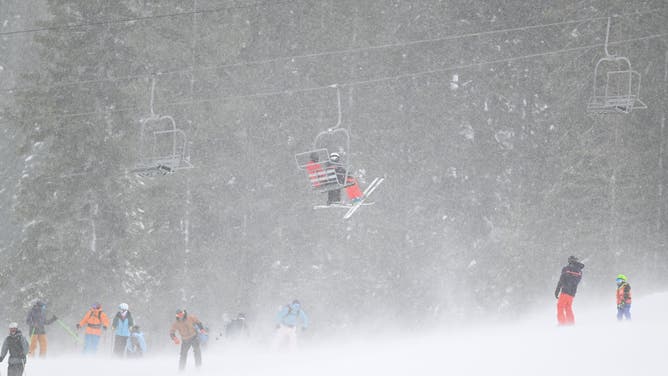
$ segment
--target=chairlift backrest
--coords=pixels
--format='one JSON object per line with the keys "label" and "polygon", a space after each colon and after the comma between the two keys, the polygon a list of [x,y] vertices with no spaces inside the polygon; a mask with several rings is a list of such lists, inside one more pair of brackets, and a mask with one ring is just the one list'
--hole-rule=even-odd
{"label": "chairlift backrest", "polygon": [[346,181],[347,169],[341,162],[332,161],[329,157],[330,154],[327,149],[317,149],[315,150],[299,153],[295,156],[298,168],[305,170],[312,188],[317,191],[325,191],[341,189],[346,186]]}

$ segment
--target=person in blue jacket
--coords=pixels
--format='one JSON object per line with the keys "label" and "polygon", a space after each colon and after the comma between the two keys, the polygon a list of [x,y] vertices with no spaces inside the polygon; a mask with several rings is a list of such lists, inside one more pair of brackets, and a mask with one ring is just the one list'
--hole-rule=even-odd
{"label": "person in blue jacket", "polygon": [[276,334],[274,340],[273,347],[277,348],[283,344],[287,340],[290,349],[295,349],[297,345],[297,330],[300,326],[303,332],[308,328],[309,322],[308,317],[301,307],[301,303],[295,299],[293,302],[283,307],[278,313],[275,320],[276,326]]}
{"label": "person in blue jacket", "polygon": [[113,350],[114,354],[120,357],[124,356],[128,339],[130,336],[130,328],[134,325],[134,321],[129,309],[128,303],[122,303],[118,306],[119,310],[114,317],[112,323],[112,328],[115,334],[114,341],[114,346]]}
{"label": "person in blue jacket", "polygon": [[147,348],[144,336],[140,329],[139,325],[133,325],[130,330],[130,336],[127,342],[126,348],[126,352],[127,356],[131,358],[136,358],[141,357],[146,353]]}

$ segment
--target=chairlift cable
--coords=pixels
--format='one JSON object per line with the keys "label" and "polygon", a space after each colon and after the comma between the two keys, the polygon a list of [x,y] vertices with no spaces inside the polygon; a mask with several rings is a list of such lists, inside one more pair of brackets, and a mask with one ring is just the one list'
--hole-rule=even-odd
{"label": "chairlift cable", "polygon": [[297,2],[294,0],[268,0],[251,4],[241,5],[208,9],[196,10],[184,12],[179,12],[149,16],[124,18],[113,20],[104,20],[100,21],[67,25],[60,25],[48,27],[28,29],[0,32],[0,36],[7,36],[41,32],[46,31],[54,31],[66,29],[77,29],[81,28],[130,23],[140,21],[144,21],[156,19],[169,18],[202,14],[218,13],[240,9],[266,7]]}
{"label": "chairlift cable", "polygon": [[[392,43],[380,45],[319,52],[258,60],[254,61],[223,64],[218,64],[210,66],[204,66],[197,68],[193,66],[169,71],[163,71],[151,72],[143,74],[88,80],[55,83],[50,85],[36,85],[16,86],[5,89],[0,89],[0,92],[11,92],[17,90],[23,90],[31,88],[51,88],[108,82],[114,82],[128,80],[138,79],[158,74],[170,75],[179,74],[197,71],[206,71],[237,67],[245,67],[255,65],[269,64],[288,60],[303,59],[369,51],[383,49],[404,47],[413,45],[431,43],[497,34],[518,31],[524,31],[540,28],[542,28],[611,18],[607,16],[594,17],[542,24],[524,26],[447,36],[439,38],[429,38],[418,40],[396,43]],[[658,10],[654,9],[646,12],[636,12],[619,15],[613,17],[627,17],[636,15],[655,14]]]}
{"label": "chairlift cable", "polygon": [[[473,63],[455,65],[431,70],[421,71],[381,77],[338,84],[341,87],[350,87],[392,81],[413,77],[436,74],[454,70],[460,70],[521,60],[556,55],[578,51],[591,49],[603,46],[602,42],[590,45],[566,48],[562,49],[532,54],[513,56],[506,58]],[[188,105],[236,99],[243,99],[262,98],[274,96],[298,93],[304,93],[323,90],[331,88],[331,84],[326,86],[316,86],[298,89],[278,90],[238,95],[233,95],[192,100],[169,102],[163,104],[169,106]],[[31,118],[23,119],[26,121],[33,121],[43,119],[61,118],[61,119],[92,115],[129,112],[138,110],[138,106],[113,109],[105,111],[93,111],[63,114],[51,113]],[[616,45],[659,38],[668,37],[668,33],[662,33],[612,42],[608,44]]]}

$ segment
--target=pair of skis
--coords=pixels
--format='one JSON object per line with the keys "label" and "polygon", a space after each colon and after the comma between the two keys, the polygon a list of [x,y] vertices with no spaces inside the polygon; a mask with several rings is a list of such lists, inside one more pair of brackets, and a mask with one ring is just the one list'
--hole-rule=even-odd
{"label": "pair of skis", "polygon": [[361,200],[358,201],[352,204],[340,204],[322,205],[314,206],[314,209],[335,208],[347,208],[348,210],[343,218],[348,219],[362,206],[366,206],[375,204],[372,202],[366,202],[369,197],[377,188],[384,180],[384,178],[375,178],[364,191]]}

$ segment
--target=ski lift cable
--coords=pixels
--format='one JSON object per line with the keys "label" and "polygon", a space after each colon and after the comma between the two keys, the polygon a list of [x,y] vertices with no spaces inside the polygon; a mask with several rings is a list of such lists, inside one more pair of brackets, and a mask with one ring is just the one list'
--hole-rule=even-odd
{"label": "ski lift cable", "polygon": [[250,4],[197,10],[171,13],[148,16],[124,18],[113,20],[105,20],[94,22],[52,26],[48,27],[28,29],[0,32],[0,36],[7,36],[41,32],[46,31],[55,31],[67,29],[75,29],[100,26],[131,23],[139,21],[145,21],[157,19],[180,17],[181,16],[189,16],[201,14],[206,14],[217,13],[241,9],[265,7],[287,4],[297,2],[294,0],[268,0]]}
{"label": "ski lift cable", "polygon": [[[473,63],[455,65],[436,69],[406,73],[390,76],[386,76],[364,80],[353,81],[337,84],[341,87],[351,87],[398,80],[406,78],[436,74],[456,70],[460,70],[515,61],[556,55],[597,48],[603,46],[602,42],[589,45],[567,48],[531,54],[513,56],[505,58]],[[236,95],[232,95],[191,100],[168,102],[164,104],[168,106],[188,105],[236,99],[243,99],[262,98],[281,95],[289,95],[297,93],[306,93],[331,88],[331,84],[326,86],[317,86],[295,89],[287,89]],[[105,111],[91,111],[65,114],[51,113],[23,120],[28,121],[59,118],[64,119],[85,116],[136,111],[138,106],[112,109]],[[662,33],[612,42],[608,44],[617,45],[654,39],[668,37],[668,33]]]}
{"label": "ski lift cable", "polygon": [[[49,85],[36,85],[16,86],[5,89],[0,89],[0,92],[10,92],[32,88],[49,89],[53,88],[109,82],[123,81],[143,78],[149,76],[159,74],[170,75],[224,69],[229,68],[268,64],[289,60],[314,58],[341,54],[358,53],[368,51],[404,47],[413,45],[433,43],[444,41],[453,40],[512,32],[525,31],[541,28],[608,19],[608,16],[593,17],[556,22],[516,27],[455,35],[450,35],[438,38],[429,38],[411,41],[355,48],[317,52],[299,55],[295,55],[245,62],[241,62],[198,67],[191,66],[187,68],[178,69],[167,71],[160,71],[143,74],[97,79],[56,83]],[[660,10],[655,9],[645,12],[637,12],[618,15],[612,17],[626,17],[649,14],[655,14]]]}

